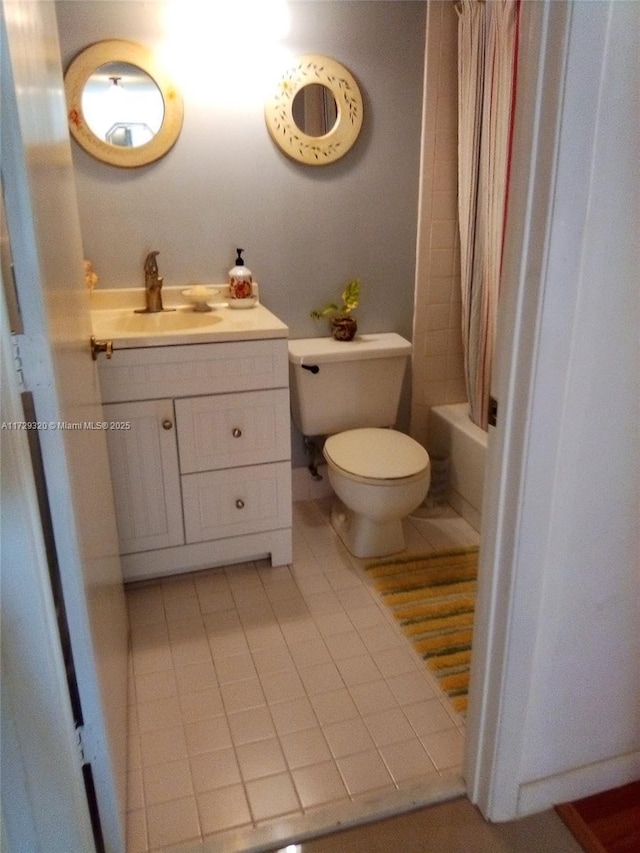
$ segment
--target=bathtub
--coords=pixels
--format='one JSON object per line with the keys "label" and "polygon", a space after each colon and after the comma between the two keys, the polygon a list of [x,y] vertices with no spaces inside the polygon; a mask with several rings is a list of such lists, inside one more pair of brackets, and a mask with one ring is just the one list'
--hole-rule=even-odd
{"label": "bathtub", "polygon": [[473,423],[469,416],[469,407],[467,403],[435,406],[430,411],[428,435],[428,451],[437,466],[437,460],[447,457],[449,461],[449,486],[447,496],[449,504],[479,532],[480,528],[488,434]]}

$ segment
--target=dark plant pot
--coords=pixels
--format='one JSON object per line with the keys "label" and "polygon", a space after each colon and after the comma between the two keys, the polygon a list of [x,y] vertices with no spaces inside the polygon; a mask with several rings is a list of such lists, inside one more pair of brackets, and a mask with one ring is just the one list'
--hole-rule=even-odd
{"label": "dark plant pot", "polygon": [[348,316],[344,316],[342,317],[335,317],[331,318],[330,323],[331,333],[336,340],[343,341],[351,341],[355,337],[357,330],[357,324],[355,318]]}

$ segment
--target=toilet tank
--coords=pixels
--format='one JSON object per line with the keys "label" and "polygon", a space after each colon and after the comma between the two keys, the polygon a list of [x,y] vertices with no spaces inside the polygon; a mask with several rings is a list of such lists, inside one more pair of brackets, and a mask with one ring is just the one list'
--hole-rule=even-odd
{"label": "toilet tank", "polygon": [[392,427],[396,423],[399,402],[406,365],[412,348],[410,342],[395,333],[362,334],[350,342],[337,341],[330,337],[294,340],[288,341],[290,370],[291,408],[293,421],[302,434],[307,436],[328,435],[359,427]]}

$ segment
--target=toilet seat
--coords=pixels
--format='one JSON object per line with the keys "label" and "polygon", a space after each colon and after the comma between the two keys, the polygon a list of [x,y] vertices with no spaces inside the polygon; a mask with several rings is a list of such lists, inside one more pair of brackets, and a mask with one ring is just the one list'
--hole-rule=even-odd
{"label": "toilet seat", "polygon": [[359,428],[342,432],[327,438],[324,447],[325,459],[348,476],[364,480],[397,481],[420,476],[429,469],[430,463],[428,453],[419,443],[409,436],[396,430],[379,428]]}

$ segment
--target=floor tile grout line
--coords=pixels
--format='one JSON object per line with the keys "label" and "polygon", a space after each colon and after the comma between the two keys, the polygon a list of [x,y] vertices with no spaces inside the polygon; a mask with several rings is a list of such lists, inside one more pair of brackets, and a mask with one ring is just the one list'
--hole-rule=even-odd
{"label": "floor tile grout line", "polygon": [[[238,750],[240,745],[234,737],[231,731],[231,746],[239,771],[244,794],[252,821],[253,825],[257,826],[259,821],[254,808],[249,792],[248,786],[249,782],[254,781],[246,778],[246,774],[243,770]],[[262,695],[265,701],[265,706],[269,714],[269,718],[274,731],[278,746],[286,760],[281,740],[277,730],[269,702],[264,692],[263,684],[256,666],[256,662],[252,652],[247,642],[253,665],[258,675],[258,679],[260,683]],[[287,776],[293,788],[298,804],[298,808],[296,812],[304,813],[300,795],[290,768],[287,762],[286,767]],[[234,591],[233,585],[230,584],[231,590],[231,594],[235,604],[235,609],[240,620],[242,633],[246,642],[247,640],[245,630],[239,610],[239,602],[237,597],[239,588],[237,585]],[[234,713],[230,708],[227,700],[225,700],[224,692],[221,689],[223,707],[225,711],[225,716],[228,726],[230,714]],[[215,656],[211,650],[211,657],[213,666],[217,676],[218,675],[215,661]],[[260,577],[255,585],[258,588],[258,583],[265,592],[264,583]],[[217,677],[218,685],[219,689],[222,686]],[[271,608],[273,619],[275,620],[275,614]],[[273,815],[270,817],[276,817],[279,815]],[[242,710],[251,710],[247,708]]]}
{"label": "floor tile grout line", "polygon": [[[273,714],[271,710],[271,703],[267,698],[267,702],[274,727],[280,748],[282,750],[287,766],[288,772],[292,780],[293,785],[300,803],[303,813],[306,811],[302,805],[302,801],[300,799],[300,792],[293,775],[293,770],[287,758],[282,742],[282,737],[278,731],[273,720]],[[323,728],[318,719],[315,710],[313,710],[314,716],[318,725],[317,728],[318,728],[331,755],[331,760],[339,774],[345,786],[345,791],[349,792],[346,780],[337,762],[336,757],[331,749],[330,745],[327,741]],[[302,676],[300,664],[296,660],[292,652],[292,641],[288,640],[284,635],[284,641],[289,651],[296,674],[304,686],[304,682]],[[323,641],[324,648],[332,659],[333,660],[331,653]],[[305,686],[305,698],[309,699],[309,694]],[[302,596],[304,598],[302,591],[298,587],[298,591]],[[343,688],[348,689],[347,685],[343,682]],[[293,577],[293,582],[297,584],[295,577]],[[311,611],[308,616],[312,617]],[[260,674],[258,671],[258,675],[260,678]]]}
{"label": "floor tile grout line", "polygon": [[[372,599],[383,614],[387,623],[392,627],[399,638],[406,644],[408,644],[407,640],[399,629],[399,627],[378,592],[373,585],[369,583],[364,566],[364,561],[347,555],[350,562],[358,572],[361,580],[363,584],[370,594]],[[446,701],[446,709],[450,706],[449,700],[439,687],[434,679],[429,679],[433,686],[438,687],[436,695],[441,694]],[[353,627],[359,635],[360,633],[356,626]],[[436,550],[433,546],[430,550]],[[453,720],[454,726],[457,721]]]}
{"label": "floor tile grout line", "polygon": [[[193,799],[195,803],[200,832],[199,838],[204,839],[204,832],[202,820],[202,812],[198,798],[198,794],[195,790],[193,775],[193,768],[191,760],[194,756],[189,753],[187,740],[186,727],[183,720],[182,725],[183,733],[187,747],[187,760],[193,793]],[[238,745],[231,735],[230,739],[235,761],[240,771],[240,777],[244,795],[251,819],[251,825],[256,827],[257,823],[252,808],[246,781],[241,771],[237,748]],[[148,806],[146,801],[144,779],[144,762],[142,768],[143,799],[145,804],[145,817],[147,828],[147,838],[149,838]],[[215,668],[215,662],[213,658],[213,654],[210,654],[211,659],[211,663],[216,673],[216,682],[218,687],[220,687]],[[225,707],[224,716],[228,726],[229,713]],[[175,670],[175,662],[172,655],[172,661],[173,667]],[[291,781],[293,786],[294,781],[292,777]],[[222,699],[224,708],[224,697]],[[294,784],[294,789],[298,795]],[[198,792],[201,794],[205,792]]]}
{"label": "floor tile grout line", "polygon": [[[323,728],[319,723],[319,727],[325,743],[326,743],[329,750],[332,755],[332,759],[340,774],[347,791],[349,791],[348,784],[343,772],[340,768],[340,766],[338,763],[338,758],[335,754],[331,746],[327,741],[325,731],[324,733]],[[374,745],[375,751],[379,757],[382,762],[386,765],[392,783],[398,790],[399,786],[393,774],[379,747],[372,741]],[[335,666],[336,662],[330,649],[327,645],[323,638],[321,637],[322,642],[324,647],[331,659]],[[294,656],[292,654],[293,661],[296,668],[298,672],[298,676],[302,679],[302,677],[299,664],[296,661]],[[344,690],[345,689],[350,693],[349,685],[345,681],[341,674],[340,674]],[[363,572],[359,571],[359,579],[361,584],[365,583],[366,578]],[[427,751],[425,749],[425,754],[432,764],[433,764],[434,772],[439,772],[437,767],[433,763],[428,755]],[[420,743],[420,739],[417,733],[414,729],[409,720],[405,717],[414,732],[415,737]],[[303,599],[305,598],[304,593],[300,589],[294,576],[293,580],[296,585]],[[360,713],[358,719],[362,720],[363,724],[366,726],[362,713]],[[386,682],[384,674],[378,670],[380,674],[380,678]],[[358,633],[357,629],[349,619],[355,632],[360,636],[359,631]],[[403,712],[402,705],[398,702],[397,704],[399,709]],[[291,643],[288,641],[286,641],[288,645],[291,651]],[[281,739],[279,744],[283,749]],[[355,566],[356,570],[359,570],[360,567]],[[370,750],[362,750],[362,752],[368,751]],[[326,575],[326,572],[323,573]],[[356,753],[352,753],[355,755]],[[264,587],[264,580],[263,585]],[[339,667],[338,670],[339,673]],[[316,717],[317,720],[317,714]]]}
{"label": "floor tile grout line", "polygon": [[[230,591],[235,605],[235,611],[238,617],[241,631],[249,650],[249,654],[260,685],[278,745],[284,756],[287,774],[292,783],[302,814],[313,810],[316,806],[306,810],[300,798],[300,792],[296,784],[293,774],[295,769],[287,758],[282,741],[283,734],[279,732],[273,717],[272,705],[277,704],[268,698],[264,691],[264,675],[261,671],[255,658],[256,649],[250,647],[246,634],[247,626],[246,621],[243,623],[239,610],[237,600],[239,585],[234,589],[233,585],[229,584]],[[323,632],[318,620],[319,611],[314,611],[307,599],[307,593],[300,587],[293,564],[286,568],[288,575],[295,585],[299,596],[305,606],[305,617],[312,620],[322,646],[339,675],[342,684],[348,695],[352,696],[351,689],[354,685],[345,682],[343,674],[337,665],[340,660],[348,659],[348,657],[340,659],[335,657],[330,646],[327,642],[327,638],[332,635]],[[293,663],[294,670],[304,686],[305,692],[304,696],[310,705],[318,729],[321,733],[331,755],[332,765],[337,766],[337,759],[327,741],[324,731],[317,714],[317,710],[310,701],[312,695],[301,676],[302,670],[312,668],[313,663],[306,667],[302,666],[300,660],[293,654],[296,641],[284,635],[280,628],[280,634]],[[347,586],[338,586],[330,583],[328,575],[337,573],[331,569],[327,570],[327,561],[334,558],[336,554],[320,554],[312,552],[313,561],[321,567],[323,563],[325,567],[321,569],[324,577],[330,584],[332,592],[340,599],[340,594],[351,588],[355,589],[357,585]],[[179,620],[172,619],[169,611],[174,609],[166,607],[166,603],[170,599],[164,594],[164,586],[161,584],[160,589],[164,619],[168,640],[172,671],[175,679],[175,672],[178,665],[172,649],[173,641],[169,628],[170,622]],[[269,604],[272,620],[280,624],[280,618],[277,612],[281,600],[286,600],[286,598],[278,599],[269,595],[269,589],[264,577],[259,576],[259,567],[252,563],[252,572],[258,572],[257,580]],[[211,612],[205,614],[202,601],[197,584],[191,581],[193,592],[188,595],[180,596],[176,599],[172,597],[170,600],[174,601],[179,599],[196,597],[205,636],[210,640],[210,635],[207,631],[206,615],[212,616]],[[355,560],[350,560],[350,564],[358,576],[360,583],[359,589],[364,585],[373,603],[385,616],[385,621],[389,624],[388,615],[376,599],[371,590],[363,580],[363,570],[361,565],[355,564]],[[208,656],[215,675],[216,686],[222,695],[221,686],[216,661],[210,642],[208,642]],[[402,786],[396,780],[391,769],[380,751],[381,747],[374,742],[375,750],[387,768],[394,787],[398,789]],[[342,611],[351,625],[351,629],[357,637],[361,637],[361,628],[353,622],[341,600]],[[248,781],[241,771],[241,777],[243,788],[254,824],[258,825],[249,800],[246,785]],[[191,761],[192,756],[188,753],[187,760],[194,799],[197,801]],[[136,678],[144,674],[149,674],[155,670],[144,672],[137,671],[133,658],[131,664],[133,682],[136,683]],[[370,656],[380,675],[380,681],[387,685],[389,678],[379,667],[371,654]],[[393,693],[397,709],[404,713],[404,709],[408,703],[403,702]],[[237,749],[238,745],[231,737],[233,752],[236,762],[240,766]],[[358,717],[366,727],[365,714],[358,708]],[[224,716],[228,720],[229,711],[222,696],[223,708],[225,712]],[[410,720],[407,721],[420,742],[421,738]],[[136,694],[134,706],[136,709],[140,703]],[[202,827],[200,813],[198,811],[198,817],[202,834]],[[353,802],[358,799],[349,794],[349,799]],[[441,775],[443,771],[435,767],[437,774]],[[186,739],[186,733],[183,720],[182,729]],[[141,760],[141,772],[145,763]],[[450,772],[450,768],[445,768],[444,772]],[[138,621],[137,628],[143,627]],[[346,567],[344,565],[338,568],[341,570]],[[341,773],[345,786],[346,781]],[[146,812],[146,796],[144,799]],[[453,726],[457,725],[452,719]],[[178,696],[182,695],[179,690]],[[431,761],[429,754],[425,751]],[[226,573],[226,568],[234,567],[224,567]]]}
{"label": "floor tile grout line", "polygon": [[[343,681],[343,684],[345,684],[345,689],[349,690],[349,686],[345,683]],[[226,710],[227,715],[232,712],[227,707]],[[402,704],[398,702],[400,709],[402,709]],[[215,669],[215,660],[212,660],[214,667]],[[381,677],[384,678],[384,676],[381,672]],[[300,674],[300,671],[298,667],[298,674]],[[223,703],[224,701],[224,696],[223,698]],[[330,650],[327,651],[330,653]]]}

